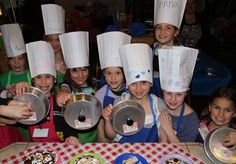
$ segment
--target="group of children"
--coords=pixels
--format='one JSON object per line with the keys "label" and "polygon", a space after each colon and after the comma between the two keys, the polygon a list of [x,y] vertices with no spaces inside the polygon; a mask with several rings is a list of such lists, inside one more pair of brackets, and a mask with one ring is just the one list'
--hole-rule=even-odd
{"label": "group of children", "polygon": [[[152,50],[149,45],[142,43],[131,43],[131,38],[128,34],[117,31],[109,32],[97,35],[97,41],[100,63],[106,84],[98,89],[96,82],[90,75],[89,56],[89,34],[85,31],[80,31],[65,33],[64,28],[64,10],[59,6],[54,4],[42,5],[46,41],[37,41],[29,43],[25,46],[22,34],[18,24],[9,24],[0,26],[11,70],[1,75],[0,80],[1,87],[6,89],[0,93],[2,98],[7,98],[22,94],[31,86],[38,88],[47,95],[50,101],[50,111],[48,116],[40,122],[34,125],[24,126],[20,124],[13,126],[8,125],[0,126],[0,132],[5,135],[0,141],[1,148],[14,141],[52,142],[65,142],[69,144],[75,144],[89,142],[172,142],[192,142],[204,139],[204,135],[197,130],[206,127],[208,132],[218,127],[233,126],[236,115],[236,108],[235,91],[230,88],[222,88],[216,91],[210,101],[208,118],[199,124],[199,119],[195,111],[185,102],[185,98],[188,93],[198,53],[197,49],[174,45],[174,39],[178,34],[184,11],[186,0],[169,3],[161,0],[155,0],[154,18],[156,43]],[[62,108],[66,105],[71,96],[81,92],[93,95],[101,102],[103,108],[101,117],[97,125],[87,130],[79,130],[71,128],[65,121]],[[114,105],[118,99],[128,100],[133,99],[142,105],[145,112],[145,119],[143,128],[136,134],[129,136],[124,136],[116,132],[113,128],[110,121]],[[161,98],[150,92],[153,84],[153,56],[158,57],[160,88]],[[6,116],[12,118],[13,122],[4,122],[10,124],[17,120],[32,117],[31,104],[20,103],[18,110],[25,113],[20,115],[11,115],[10,110]],[[235,134],[230,134],[225,139],[227,144],[235,144],[232,139]],[[7,108],[11,108],[11,113],[15,104],[20,102],[11,101]],[[1,111],[0,115],[4,117],[5,105]],[[14,127],[14,139],[10,132]],[[28,60],[29,70],[25,67]]]}

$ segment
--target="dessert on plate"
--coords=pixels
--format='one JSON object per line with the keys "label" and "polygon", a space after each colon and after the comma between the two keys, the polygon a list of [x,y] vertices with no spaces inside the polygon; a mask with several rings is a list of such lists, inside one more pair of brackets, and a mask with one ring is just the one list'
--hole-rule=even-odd
{"label": "dessert on plate", "polygon": [[86,155],[81,157],[79,157],[76,161],[75,159],[75,164],[100,164],[99,160],[94,156],[90,155]]}
{"label": "dessert on plate", "polygon": [[52,150],[41,150],[30,154],[27,156],[26,157],[24,161],[25,164],[41,164],[39,163],[46,164],[54,164],[58,162],[59,160],[58,161],[58,156],[56,152]]}
{"label": "dessert on plate", "polygon": [[85,152],[80,154],[79,154],[75,156],[70,160],[70,164],[104,164],[104,160],[97,154],[89,152]]}

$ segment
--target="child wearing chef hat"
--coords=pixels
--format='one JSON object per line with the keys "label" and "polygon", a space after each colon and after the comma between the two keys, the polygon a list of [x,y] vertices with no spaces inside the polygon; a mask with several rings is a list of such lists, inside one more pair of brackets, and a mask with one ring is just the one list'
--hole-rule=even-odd
{"label": "child wearing chef hat", "polygon": [[159,49],[158,52],[159,61],[160,79],[161,88],[163,91],[163,101],[168,107],[168,111],[161,111],[160,116],[160,126],[165,132],[166,141],[175,143],[180,142],[194,142],[196,138],[198,131],[199,120],[197,115],[195,111],[188,105],[184,101],[187,94],[192,77],[198,53],[198,50],[190,48],[173,46],[172,48],[163,49]]}
{"label": "child wearing chef hat", "polygon": [[[5,72],[0,75],[0,82],[1,88],[2,88],[6,89],[1,92],[1,97],[4,98],[12,97],[14,94],[14,88],[16,83],[23,81],[31,85],[31,77],[29,71],[27,67],[27,60],[26,49],[24,40],[22,32],[20,27],[18,23],[14,23],[12,24],[7,24],[1,25],[1,31],[3,39],[3,41],[10,68],[9,70]],[[19,124],[18,129],[27,141],[31,141],[30,140],[27,128],[22,125]]]}
{"label": "child wearing chef hat", "polygon": [[[57,136],[56,133],[53,121],[53,105],[52,88],[53,88],[56,77],[55,63],[55,59],[53,50],[50,44],[44,41],[35,41],[37,42],[33,42],[26,44],[26,48],[28,56],[28,60],[32,82],[33,86],[34,86],[39,89],[43,92],[49,97],[50,101],[50,103],[49,120],[46,119],[38,124],[28,126],[30,138],[32,142],[54,142],[59,141]],[[24,82],[19,82],[21,83],[17,83],[15,87],[17,96],[18,95],[25,93],[24,92],[28,90],[29,85],[28,84]],[[40,137],[38,133],[37,132],[41,130],[45,133],[45,137]]]}
{"label": "child wearing chef hat", "polygon": [[[48,117],[39,123],[35,125],[29,125],[28,127],[30,135],[31,141],[36,142],[54,142],[65,141],[70,144],[73,143],[76,138],[77,133],[71,128],[67,124],[64,120],[63,115],[60,111],[56,106],[54,102],[54,88],[56,80],[56,76],[55,58],[53,49],[51,45],[45,41],[37,41],[26,44],[26,46],[30,71],[33,86],[39,89],[49,98],[50,104],[50,109]],[[18,95],[22,94],[28,90],[29,86],[26,82],[20,82],[22,83],[17,83],[15,87],[17,96]],[[62,136],[57,135],[62,133],[64,135],[62,140]]]}
{"label": "child wearing chef hat", "polygon": [[25,44],[21,29],[19,25],[19,24],[16,23],[12,24],[7,24],[1,25],[1,31],[3,39],[3,41],[10,68],[11,69],[1,74],[0,78],[0,82],[1,88],[6,88],[6,90],[0,93],[2,98],[6,98],[12,95],[13,94],[12,90],[12,86],[17,83],[23,81],[27,81],[30,85],[31,79],[29,71],[26,66],[27,66],[27,60]]}
{"label": "child wearing chef hat", "polygon": [[[60,107],[64,106],[69,99],[70,99],[71,95],[75,95],[81,92],[93,95],[95,95],[96,87],[90,74],[89,67],[89,36],[88,32],[84,31],[78,31],[76,32],[71,32],[63,34],[59,36],[62,48],[63,55],[66,63],[67,69],[65,76],[65,81],[61,85],[60,90],[57,95],[57,103]],[[83,143],[88,142],[97,142],[97,127],[83,131],[78,131],[78,135],[79,141]]]}
{"label": "child wearing chef hat", "polygon": [[[125,79],[121,62],[118,49],[120,47],[123,45],[131,43],[131,36],[130,36],[125,33],[117,31],[113,31],[115,32],[108,32],[101,34],[97,36],[97,40],[99,56],[101,68],[103,70],[103,74],[106,82],[106,85],[105,85],[97,91],[95,95],[101,103],[103,107],[104,108],[108,106],[109,104],[113,104],[116,97],[121,95],[125,90]],[[99,130],[99,141],[103,141],[105,136],[104,133],[104,121],[105,120],[101,119],[98,126]]]}
{"label": "child wearing chef hat", "polygon": [[[157,57],[158,48],[160,48],[164,46],[170,46],[179,45],[175,38],[178,36],[186,4],[187,0],[155,0],[154,3],[154,31],[155,41],[153,45],[152,44],[153,58],[153,65],[154,73],[158,75],[159,68],[158,63],[158,55]],[[156,85],[151,89],[151,93],[153,93],[159,96],[161,95],[161,87],[160,89],[159,79],[155,79],[155,80],[159,80],[153,84]]]}
{"label": "child wearing chef hat", "polygon": [[155,34],[155,38],[157,42],[157,46],[162,46],[164,45],[169,46],[173,46],[174,44],[174,38],[178,35],[182,20],[187,0],[180,0],[182,1],[176,0],[155,0],[154,5],[154,18]]}
{"label": "child wearing chef hat", "polygon": [[114,131],[110,122],[110,118],[112,113],[113,106],[110,104],[106,109],[102,111],[102,115],[105,120],[105,132],[108,138],[113,140],[116,142],[158,142],[159,124],[158,118],[159,116],[159,106],[157,105],[159,100],[155,95],[148,93],[152,85],[152,54],[151,49],[148,44],[137,43],[135,44],[128,44],[123,46],[119,48],[119,52],[121,59],[125,75],[126,80],[126,84],[128,88],[129,93],[124,93],[122,96],[122,100],[134,99],[135,100],[142,105],[146,113],[145,118],[145,122],[144,126],[140,131],[133,135],[129,136],[123,136],[119,134]]}
{"label": "child wearing chef hat", "polygon": [[44,27],[45,35],[44,34],[44,39],[52,45],[55,54],[56,70],[64,74],[66,70],[66,66],[64,61],[61,49],[61,47],[59,39],[59,35],[65,33],[65,13],[64,9],[60,6],[56,4],[43,4],[45,5],[41,5],[42,14]]}

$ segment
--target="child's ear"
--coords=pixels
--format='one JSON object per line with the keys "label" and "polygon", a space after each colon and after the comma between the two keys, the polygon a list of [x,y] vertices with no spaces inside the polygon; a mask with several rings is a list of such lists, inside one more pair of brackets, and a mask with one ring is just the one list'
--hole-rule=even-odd
{"label": "child's ear", "polygon": [[179,28],[178,31],[177,29],[174,35],[175,37],[178,36],[179,32]]}
{"label": "child's ear", "polygon": [[209,103],[208,109],[210,113],[211,111],[211,105]]}
{"label": "child's ear", "polygon": [[233,113],[233,118],[235,118],[236,116],[236,110],[234,114]]}

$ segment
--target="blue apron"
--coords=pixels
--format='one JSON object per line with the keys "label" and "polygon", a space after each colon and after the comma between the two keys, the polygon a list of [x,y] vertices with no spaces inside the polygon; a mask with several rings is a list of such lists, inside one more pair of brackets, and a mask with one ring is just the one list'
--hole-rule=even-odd
{"label": "blue apron", "polygon": [[111,104],[113,105],[115,98],[108,96],[109,90],[110,90],[108,85],[107,85],[105,94],[103,102],[103,108],[107,107],[110,103]]}
{"label": "blue apron", "polygon": [[154,125],[150,128],[146,128],[144,127],[137,133],[131,136],[122,136],[122,137],[119,141],[120,143],[129,142],[158,142],[158,134],[156,122],[157,122],[156,118],[156,114],[155,116],[153,106],[153,101],[150,95],[149,96],[149,103],[151,107],[153,117],[154,121]]}
{"label": "blue apron", "polygon": [[180,130],[183,120],[184,115],[185,105],[183,104],[181,108],[181,111],[179,116],[177,125],[176,132],[177,137],[180,137],[178,135],[180,131]]}

